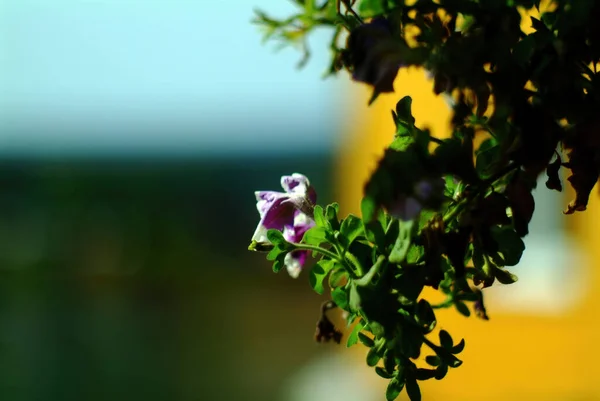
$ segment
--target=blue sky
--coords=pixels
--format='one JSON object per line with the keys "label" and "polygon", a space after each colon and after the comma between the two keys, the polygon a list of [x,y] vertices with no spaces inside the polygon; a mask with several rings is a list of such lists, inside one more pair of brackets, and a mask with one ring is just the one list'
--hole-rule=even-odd
{"label": "blue sky", "polygon": [[[261,44],[261,33],[250,22],[255,6],[284,17],[293,8],[287,0],[2,0],[0,4],[0,152],[12,151],[22,153],[57,152],[169,150],[220,151],[227,149],[289,149],[289,134],[303,133],[304,146],[331,146],[335,130],[335,114],[344,78],[323,81],[320,76],[327,67],[328,55],[325,46],[313,45],[314,57],[302,72],[294,68],[301,54],[291,48],[275,54],[274,43]],[[323,31],[314,39],[325,39]]]}

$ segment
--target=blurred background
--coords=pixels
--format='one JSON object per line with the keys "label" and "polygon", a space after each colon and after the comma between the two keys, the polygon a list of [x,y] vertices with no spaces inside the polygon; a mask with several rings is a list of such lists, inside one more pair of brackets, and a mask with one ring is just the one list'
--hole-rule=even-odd
{"label": "blurred background", "polygon": [[[279,188],[279,176],[299,171],[310,177],[322,204],[339,199],[345,212],[357,212],[362,183],[393,132],[389,111],[402,94],[413,95],[417,120],[443,133],[447,128],[448,107],[431,94],[431,85],[418,70],[402,72],[398,93],[367,109],[368,89],[349,84],[346,75],[324,81],[319,78],[328,66],[328,53],[318,44],[328,33],[319,31],[313,39],[311,63],[303,70],[294,69],[301,55],[291,48],[274,55],[274,44],[261,45],[260,31],[249,23],[255,6],[281,17],[293,10],[291,3],[278,0],[36,0],[3,0],[0,4],[0,391],[2,400],[157,400],[366,401],[382,399],[385,383],[364,365],[364,350],[314,343],[313,335],[322,298],[311,292],[306,275],[292,281],[285,273],[274,275],[263,255],[245,250],[258,221],[253,191]],[[514,270],[522,279],[512,287],[489,291],[490,322],[465,319],[450,311],[441,317],[446,328],[468,339],[463,366],[443,381],[424,386],[425,399],[479,400],[542,396],[546,399],[600,400],[593,378],[594,342],[600,331],[592,319],[598,278],[589,264],[595,258],[595,200],[584,217],[566,218],[560,214],[567,200],[562,194],[550,194],[542,185],[536,196],[537,210],[523,263]]]}

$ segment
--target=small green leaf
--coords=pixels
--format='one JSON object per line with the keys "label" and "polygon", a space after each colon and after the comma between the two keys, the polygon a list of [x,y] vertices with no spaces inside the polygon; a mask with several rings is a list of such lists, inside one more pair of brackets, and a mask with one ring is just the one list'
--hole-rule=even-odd
{"label": "small green leaf", "polygon": [[349,301],[348,305],[350,310],[353,311],[357,312],[361,310],[361,297],[357,289],[355,282],[352,282],[350,288],[349,297]]}
{"label": "small green leaf", "polygon": [[430,356],[426,356],[425,361],[430,365],[435,367],[439,366],[441,362],[440,358],[436,355],[428,355]]}
{"label": "small green leaf", "polygon": [[375,220],[365,224],[365,230],[367,238],[370,242],[375,244],[379,249],[383,250],[386,246],[384,229],[379,221]]}
{"label": "small green leaf", "polygon": [[435,378],[436,380],[440,380],[445,377],[448,371],[448,365],[444,364],[442,364],[436,369],[437,371]]}
{"label": "small green leaf", "polygon": [[368,286],[371,284],[374,277],[380,270],[385,263],[385,256],[380,255],[375,263],[363,277],[354,280],[354,283],[358,286]]}
{"label": "small green leaf", "polygon": [[412,104],[412,100],[410,96],[405,96],[397,102],[396,107],[396,122],[410,127],[414,127],[415,119],[412,114],[411,108]]}
{"label": "small green leaf", "polygon": [[414,223],[413,221],[398,221],[399,227],[399,234],[389,256],[389,261],[392,263],[398,264],[404,261],[408,252],[411,242],[411,233]]}
{"label": "small green leaf", "polygon": [[363,219],[366,223],[373,221],[376,216],[377,209],[378,209],[377,205],[375,201],[372,197],[364,197],[361,202],[361,214]]}
{"label": "small green leaf", "polygon": [[425,259],[425,250],[424,246],[412,244],[410,245],[406,258],[406,263],[411,264],[417,264],[423,262]]}
{"label": "small green leaf", "polygon": [[461,341],[451,349],[451,353],[455,354],[459,354],[460,353],[464,350],[465,344],[465,340],[463,339],[461,339]]}
{"label": "small green leaf", "polygon": [[455,306],[459,313],[466,317],[469,317],[471,313],[468,307],[465,303],[461,301],[457,301],[455,304]]}
{"label": "small green leaf", "polygon": [[324,292],[324,288],[323,283],[327,275],[335,265],[335,261],[331,260],[319,260],[311,269],[309,273],[309,281],[311,286],[318,294],[322,295]]}
{"label": "small green leaf", "polygon": [[302,242],[309,245],[320,246],[322,243],[329,242],[329,233],[327,229],[319,226],[315,226],[306,231],[303,237]]}
{"label": "small green leaf", "polygon": [[415,373],[415,378],[422,381],[431,379],[435,377],[437,373],[437,370],[433,369],[418,368]]}
{"label": "small green leaf", "polygon": [[397,399],[401,392],[404,387],[404,383],[395,378],[396,377],[392,378],[388,384],[386,391],[386,400],[389,401],[393,401]]}
{"label": "small green leaf", "polygon": [[376,373],[381,377],[385,379],[391,379],[395,376],[393,374],[387,373],[387,372],[384,368],[377,366],[375,369]]}
{"label": "small green leaf", "polygon": [[358,340],[365,346],[370,348],[374,346],[374,340],[365,334],[361,332],[360,331],[357,335]]}
{"label": "small green leaf", "polygon": [[288,243],[285,239],[282,232],[278,230],[274,229],[271,229],[267,231],[267,239],[275,246],[276,246],[280,244],[284,246],[285,247]]}
{"label": "small green leaf", "polygon": [[354,345],[358,342],[358,338],[360,331],[364,328],[364,324],[361,319],[354,327],[347,340],[347,346],[348,348]]}
{"label": "small green leaf", "polygon": [[449,333],[445,330],[441,329],[439,333],[439,337],[441,346],[446,349],[451,349],[453,346],[453,342],[452,338]]}
{"label": "small green leaf", "polygon": [[517,281],[518,281],[518,277],[515,275],[506,270],[498,268],[494,269],[494,274],[496,278],[500,283],[505,284],[511,284]]}
{"label": "small green leaf", "polygon": [[317,227],[322,227],[326,229],[331,231],[332,227],[329,221],[325,216],[323,208],[319,205],[314,206],[314,216],[315,222]]}
{"label": "small green leaf", "polygon": [[490,232],[492,237],[497,243],[500,252],[504,261],[504,266],[514,266],[518,264],[525,249],[525,244],[519,235],[511,227],[492,227]]}
{"label": "small green leaf", "polygon": [[497,142],[495,138],[489,138],[482,143],[477,151],[475,152],[476,156],[476,163],[475,167],[481,179],[485,179],[490,178],[493,173],[496,164],[499,158],[500,152],[500,147]]}
{"label": "small green leaf", "polygon": [[339,230],[340,228],[340,224],[338,219],[339,209],[339,204],[337,203],[332,203],[332,204],[327,205],[325,214],[331,225],[334,230]]}
{"label": "small green leaf", "polygon": [[333,271],[332,271],[330,275],[329,276],[329,285],[331,288],[335,288],[345,284],[347,281],[349,277],[348,273],[343,268],[339,268]]}
{"label": "small green leaf", "polygon": [[338,307],[344,310],[347,310],[348,306],[348,295],[347,290],[343,287],[337,287],[332,291],[331,295],[332,299],[336,304]]}
{"label": "small green leaf", "polygon": [[416,318],[417,322],[423,330],[425,334],[430,333],[434,329],[437,322],[436,319],[435,314],[429,302],[424,299],[420,299],[417,305],[416,314]]}
{"label": "small green leaf", "polygon": [[340,232],[345,238],[347,243],[346,246],[349,246],[355,239],[361,235],[364,235],[364,228],[362,220],[354,215],[350,214],[343,220],[341,225]]}
{"label": "small green leaf", "polygon": [[373,346],[368,352],[366,360],[368,366],[372,367],[376,366],[381,358],[379,354],[377,349]]}
{"label": "small green leaf", "polygon": [[409,397],[411,401],[421,401],[421,394],[419,386],[416,380],[416,379],[411,378],[410,381],[407,377],[406,384],[406,390]]}

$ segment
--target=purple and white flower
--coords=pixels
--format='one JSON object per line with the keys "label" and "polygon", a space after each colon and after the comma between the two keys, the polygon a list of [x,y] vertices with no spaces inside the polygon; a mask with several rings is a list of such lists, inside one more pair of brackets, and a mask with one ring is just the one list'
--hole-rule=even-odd
{"label": "purple and white flower", "polygon": [[[253,243],[268,244],[267,231],[273,229],[281,231],[286,241],[296,243],[301,241],[305,232],[314,226],[313,209],[316,199],[316,194],[307,177],[301,174],[295,173],[290,176],[282,176],[281,185],[285,192],[267,191],[256,191],[257,208],[260,215],[260,221],[252,238]],[[284,262],[289,273],[294,278],[298,277],[308,255],[308,251],[293,251],[286,255]]]}

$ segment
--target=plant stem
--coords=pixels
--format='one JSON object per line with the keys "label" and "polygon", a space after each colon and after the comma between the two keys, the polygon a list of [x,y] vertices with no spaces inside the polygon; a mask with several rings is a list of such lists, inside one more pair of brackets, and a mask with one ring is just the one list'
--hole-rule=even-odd
{"label": "plant stem", "polygon": [[329,250],[322,248],[318,246],[306,244],[296,243],[290,243],[295,246],[296,250],[308,250],[318,252],[324,255],[329,257],[334,260],[339,261],[337,262],[343,263],[344,261],[340,256],[334,253]]}

